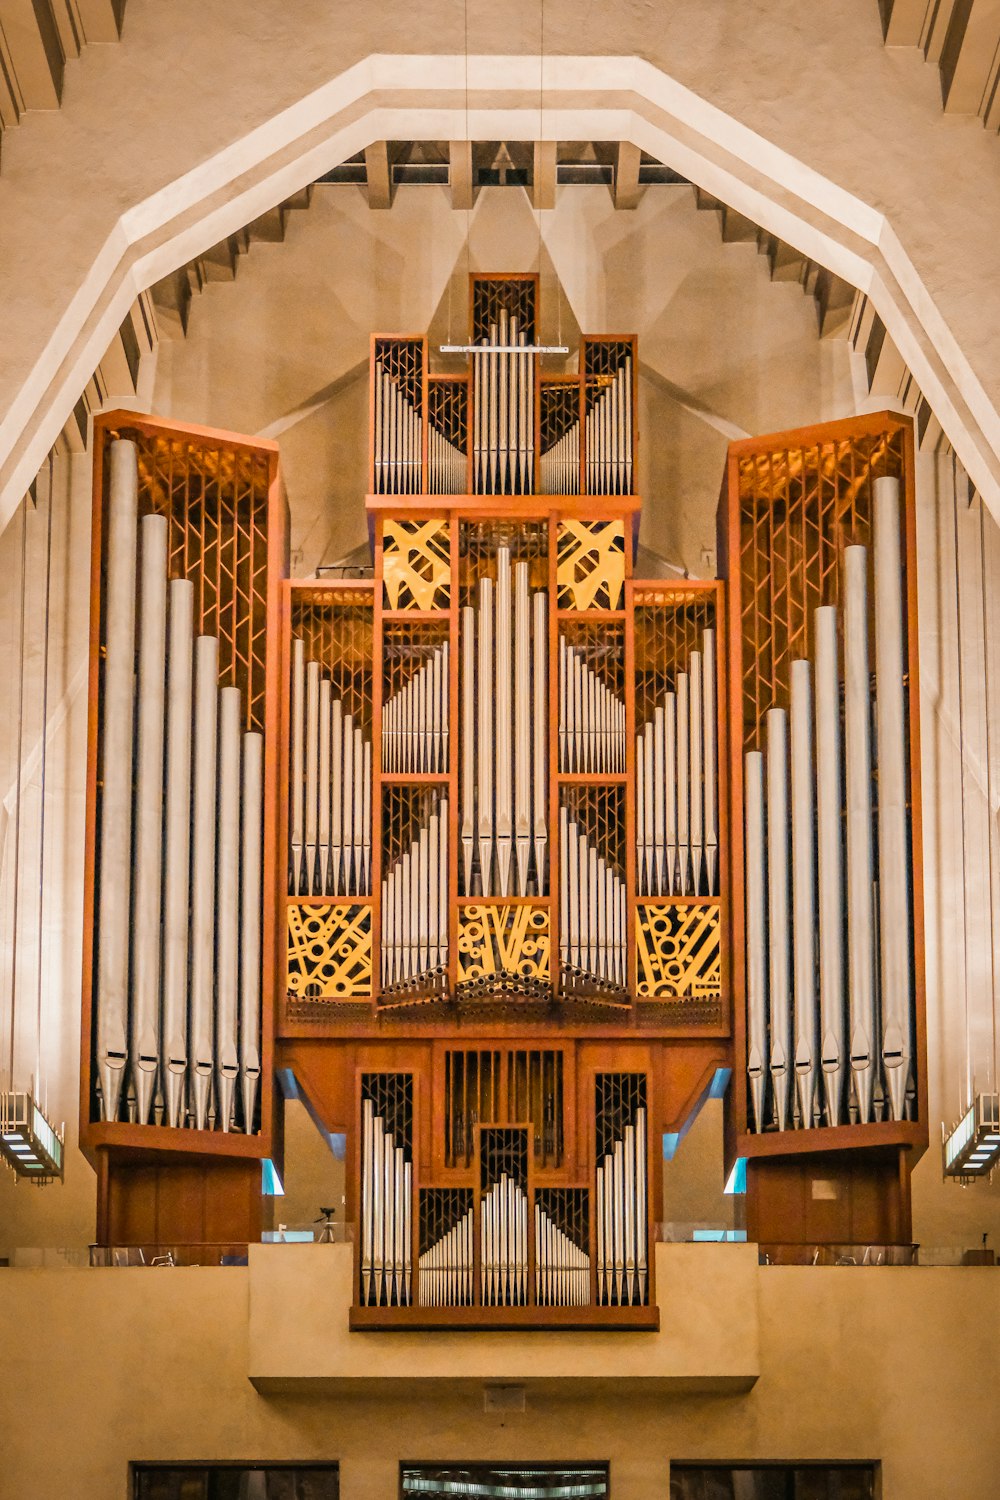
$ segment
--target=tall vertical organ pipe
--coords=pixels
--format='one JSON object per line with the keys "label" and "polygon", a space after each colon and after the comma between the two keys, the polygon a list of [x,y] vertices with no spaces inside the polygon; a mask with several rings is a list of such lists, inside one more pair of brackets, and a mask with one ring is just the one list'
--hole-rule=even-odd
{"label": "tall vertical organ pipe", "polygon": [[828,1125],[840,1124],[844,1066],[844,1027],[843,852],[841,826],[842,764],[837,629],[837,609],[833,606],[821,606],[814,613],[815,641],[816,776],[818,855],[821,1056]]}
{"label": "tall vertical organ pipe", "polygon": [[215,1047],[217,1112],[222,1131],[227,1132],[233,1122],[235,1089],[239,1073],[238,1029],[239,923],[240,771],[241,693],[238,687],[224,687],[219,691],[216,883],[216,926]]}
{"label": "tall vertical organ pipe", "polygon": [[167,1125],[176,1129],[185,1122],[188,1046],[189,861],[190,857],[193,629],[194,590],[191,581],[176,578],[169,585],[169,640],[167,702],[164,877],[163,898],[162,1029],[166,1115]]}
{"label": "tall vertical organ pipe", "polygon": [[874,1084],[875,980],[873,885],[874,875],[871,778],[870,693],[867,592],[867,548],[851,545],[844,550],[845,721],[847,813],[848,954],[850,1029],[850,1057],[860,1122],[867,1123],[871,1117]]}
{"label": "tall vertical organ pipe", "polygon": [[792,1044],[790,901],[788,845],[788,764],[787,719],[784,709],[769,709],[766,718],[767,750],[767,852],[769,999],[769,1065],[777,1126],[782,1131],[788,1127]]}
{"label": "tall vertical organ pipe", "polygon": [[747,961],[747,1066],[755,1128],[757,1132],[763,1131],[767,1052],[767,965],[764,759],[760,751],[748,751],[745,756],[745,840],[746,926],[745,937]]}
{"label": "tall vertical organ pipe", "polygon": [[791,785],[793,927],[794,1057],[798,1104],[802,1128],[811,1128],[816,1110],[819,1068],[816,1028],[816,859],[813,743],[812,683],[810,662],[800,659],[791,661],[790,674]]}
{"label": "tall vertical organ pipe", "polygon": [[215,917],[218,672],[218,642],[216,637],[201,635],[195,641],[194,690],[195,711],[192,804],[190,971],[190,1024],[193,1071],[192,1089],[195,1126],[200,1130],[207,1128],[215,1063],[214,1049]]}
{"label": "tall vertical organ pipe", "polygon": [[263,808],[263,736],[255,731],[243,735],[241,824],[240,940],[240,1068],[244,1129],[248,1135],[254,1131],[256,1101],[261,1071],[260,1041],[261,1023],[261,928]]}
{"label": "tall vertical organ pipe", "polygon": [[105,641],[101,807],[97,997],[97,1051],[103,1118],[114,1121],[118,1115],[128,1052],[128,1007],[133,735],[133,684],[135,641],[135,583],[138,492],[137,448],[130,440],[115,440],[110,447],[107,568],[105,603]]}
{"label": "tall vertical organ pipe", "polygon": [[882,477],[874,481],[874,521],[876,708],[878,775],[878,845],[882,1027],[882,1056],[892,1116],[896,1121],[904,1119],[913,1055],[912,980],[909,937],[911,920],[906,802],[906,735],[904,693],[905,652],[902,583],[900,496],[898,479]]}
{"label": "tall vertical organ pipe", "polygon": [[147,1124],[156,1087],[160,1056],[160,957],[165,690],[167,565],[167,521],[165,516],[150,514],[141,519],[138,677],[137,682],[137,740],[133,868],[134,884],[132,911],[131,1062],[138,1123]]}

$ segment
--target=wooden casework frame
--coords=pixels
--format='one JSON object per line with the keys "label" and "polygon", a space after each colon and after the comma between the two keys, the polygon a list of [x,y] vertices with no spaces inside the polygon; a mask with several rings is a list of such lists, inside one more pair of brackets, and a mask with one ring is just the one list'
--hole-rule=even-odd
{"label": "wooden casework frame", "polygon": [[[94,502],[91,547],[91,585],[82,978],[80,1145],[93,1166],[103,1162],[101,1182],[106,1182],[110,1163],[135,1164],[140,1161],[201,1160],[209,1171],[212,1158],[257,1159],[270,1157],[274,1143],[274,1009],[284,957],[270,914],[285,865],[277,839],[278,808],[279,726],[282,709],[278,583],[287,571],[287,507],[279,474],[277,444],[122,410],[100,413],[94,420]],[[264,732],[264,839],[262,877],[261,1028],[260,1131],[254,1135],[96,1120],[92,1106],[95,1016],[93,1006],[97,904],[100,699],[104,589],[105,455],[115,436],[132,436],[140,446],[139,514],[161,509],[177,491],[179,508],[187,503],[197,462],[218,470],[230,454],[233,475],[240,460],[257,467],[266,534],[249,540],[265,558],[263,579],[255,578],[265,623],[262,636],[263,652],[252,644],[242,659],[235,637],[228,643],[235,673],[247,676],[246,722]],[[173,568],[179,550],[188,565],[200,555],[198,538],[188,536],[182,520],[169,547],[171,576],[182,576]],[[220,637],[224,639],[222,567],[211,585],[202,589],[214,602]],[[196,606],[196,626],[205,619]]]}
{"label": "wooden casework frame", "polygon": [[[775,1158],[864,1149],[899,1148],[916,1160],[928,1144],[926,1011],[922,856],[914,436],[910,418],[886,411],[730,443],[718,514],[719,575],[727,580],[730,742],[728,843],[730,848],[729,947],[732,958],[733,1079],[727,1102],[727,1158]],[[757,642],[747,638],[744,615],[748,589],[741,573],[741,465],[752,459],[774,488],[762,490],[762,498],[774,500],[793,467],[781,468],[786,455],[815,455],[817,471],[843,473],[845,504],[851,517],[858,497],[869,493],[871,480],[883,473],[901,478],[908,693],[910,835],[912,880],[911,899],[914,1017],[914,1069],[916,1077],[916,1119],[755,1133],[746,1128],[748,1116],[745,953],[743,753],[748,694],[744,684],[745,665],[756,656]],[[835,551],[838,558],[846,533],[839,521]]]}
{"label": "wooden casework frame", "polygon": [[[481,1121],[477,1125],[477,1146],[468,1169],[448,1170],[441,1157],[440,1089],[446,1052],[470,1050],[476,1043],[460,1035],[426,1045],[359,1046],[353,1068],[353,1119],[361,1119],[361,1076],[375,1072],[403,1073],[412,1077],[412,1211],[411,1224],[412,1302],[405,1306],[375,1306],[362,1303],[360,1254],[354,1256],[354,1294],[350,1317],[351,1330],[432,1329],[589,1328],[658,1331],[659,1317],[655,1288],[655,1225],[662,1212],[662,1175],[659,1169],[659,1136],[663,1106],[656,1044],[641,1043],[562,1042],[531,1036],[520,1043],[511,1038],[487,1043],[502,1056],[514,1050],[559,1050],[565,1062],[563,1106],[567,1142],[573,1141],[561,1169],[538,1170],[529,1151],[527,1197],[531,1206],[537,1188],[559,1186],[587,1189],[591,1206],[588,1213],[591,1298],[589,1306],[552,1306],[535,1304],[535,1234],[528,1232],[528,1305],[482,1305],[480,1273],[480,1230],[479,1131],[494,1128],[530,1130],[530,1120]],[[603,1305],[596,1302],[596,1218],[593,1208],[595,1174],[594,1105],[597,1074],[620,1071],[640,1073],[645,1077],[647,1118],[648,1290],[645,1305]],[[473,1306],[417,1306],[421,1188],[458,1188],[472,1189],[474,1239]],[[360,1206],[354,1198],[362,1171],[360,1130],[355,1129],[348,1211],[357,1218]]]}

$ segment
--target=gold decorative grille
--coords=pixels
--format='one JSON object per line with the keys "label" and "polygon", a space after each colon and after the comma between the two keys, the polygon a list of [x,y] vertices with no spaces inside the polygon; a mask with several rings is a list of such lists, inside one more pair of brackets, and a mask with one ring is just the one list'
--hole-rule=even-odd
{"label": "gold decorative grille", "polygon": [[450,546],[448,522],[440,518],[421,520],[385,520],[383,524],[383,574],[385,605],[386,609],[447,610],[450,597]]}
{"label": "gold decorative grille", "polygon": [[333,999],[370,996],[372,985],[372,915],[370,906],[321,902],[293,902],[287,907],[287,993],[297,999]]}
{"label": "gold decorative grille", "polygon": [[241,688],[245,729],[264,730],[267,634],[268,534],[268,455],[229,444],[213,444],[211,440],[148,434],[125,425],[107,432],[108,439],[129,438],[138,446],[139,514],[155,512],[168,518],[169,577],[189,579],[194,586],[195,633],[218,635],[220,684]]}
{"label": "gold decorative grille", "polygon": [[636,908],[636,988],[639,996],[648,998],[704,1001],[721,997],[720,907],[713,903],[686,903],[659,902],[638,904]]}
{"label": "gold decorative grille", "polygon": [[372,717],[372,682],[374,650],[372,594],[370,590],[297,587],[293,589],[291,607],[291,634],[304,640],[304,660],[319,662],[322,676],[331,678],[333,696],[340,699],[344,709],[364,729],[366,738],[370,737]]}
{"label": "gold decorative grille", "polygon": [[550,929],[548,905],[494,903],[490,904],[462,904],[459,913],[458,953],[458,980],[460,993],[474,988],[477,993],[547,993],[550,979]]}
{"label": "gold decorative grille", "polygon": [[625,528],[622,520],[592,521],[564,518],[557,525],[557,586],[559,607],[578,610],[595,609],[617,609],[621,608],[625,573]]}
{"label": "gold decorative grille", "polygon": [[498,327],[501,310],[506,311],[508,317],[516,318],[519,333],[523,333],[528,343],[536,342],[536,284],[533,278],[490,278],[480,277],[473,280],[472,342],[481,342],[489,337],[490,326]]}
{"label": "gold decorative grille", "polygon": [[840,604],[840,559],[845,546],[854,543],[870,546],[873,479],[902,474],[904,432],[900,429],[748,455],[739,458],[741,619],[743,648],[743,733],[745,750],[762,744],[764,714],[772,706],[789,703],[791,659],[813,657],[813,611],[823,604]]}

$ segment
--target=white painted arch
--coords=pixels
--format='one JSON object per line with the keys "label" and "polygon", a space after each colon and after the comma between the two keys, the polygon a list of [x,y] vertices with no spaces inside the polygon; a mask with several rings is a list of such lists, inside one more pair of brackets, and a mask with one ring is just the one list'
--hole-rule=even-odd
{"label": "white painted arch", "polygon": [[0,422],[0,527],[6,524],[48,452],[137,293],[297,191],[342,160],[378,139],[629,140],[812,259],[868,295],[973,481],[1000,521],[1000,417],[885,215],[639,57],[541,57],[536,56],[370,55],[210,156],[155,193],[125,208]]}

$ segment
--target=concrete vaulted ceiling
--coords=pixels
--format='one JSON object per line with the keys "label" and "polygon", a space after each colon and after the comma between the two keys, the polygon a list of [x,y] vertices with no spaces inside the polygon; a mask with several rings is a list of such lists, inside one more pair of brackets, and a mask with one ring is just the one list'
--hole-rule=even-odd
{"label": "concrete vaulted ceiling", "polygon": [[[539,10],[515,4],[504,19],[470,6],[470,40],[498,51],[470,57],[419,50],[421,42],[462,44],[463,14],[457,6],[425,7],[396,41],[409,55],[368,54],[364,42],[378,27],[361,7],[340,7],[336,18],[317,0],[293,0],[278,19],[265,0],[243,6],[238,35],[224,0],[174,0],[169,27],[154,7],[133,0],[126,40],[87,59],[72,105],[11,135],[0,185],[0,299],[5,331],[0,357],[0,521],[17,505],[137,293],[288,198],[336,164],[380,139],[607,140],[632,142],[732,209],[867,294],[987,503],[1000,515],[1000,355],[978,301],[1000,267],[997,205],[985,196],[995,162],[993,145],[977,123],[959,138],[882,44],[877,18],[871,17],[870,44],[859,51],[855,28],[868,0],[831,0],[814,25],[825,41],[815,58],[810,22],[790,0],[773,0],[748,36],[737,0],[721,0],[707,25],[701,0],[677,0],[651,40],[638,6],[581,19],[569,0],[547,0],[545,59],[537,55]],[[648,56],[610,54],[604,49],[641,38]],[[514,37],[525,44],[522,56],[498,50]],[[114,99],[116,128],[108,133],[108,99]],[[570,42],[601,49],[571,56]]]}

